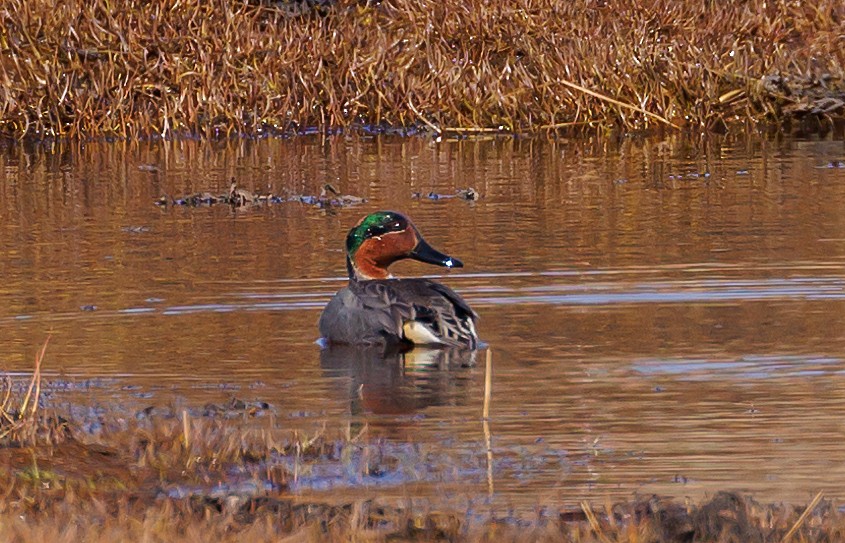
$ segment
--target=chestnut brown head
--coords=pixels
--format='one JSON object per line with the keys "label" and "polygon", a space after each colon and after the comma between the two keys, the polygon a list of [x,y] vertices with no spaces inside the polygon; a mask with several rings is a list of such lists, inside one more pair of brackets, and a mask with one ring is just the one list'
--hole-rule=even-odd
{"label": "chestnut brown head", "polygon": [[463,266],[462,262],[432,248],[422,237],[411,221],[402,214],[391,211],[379,211],[366,216],[354,227],[350,230],[346,240],[347,264],[350,280],[361,280],[384,279],[391,277],[387,268],[395,261],[410,258],[423,262],[450,268]]}

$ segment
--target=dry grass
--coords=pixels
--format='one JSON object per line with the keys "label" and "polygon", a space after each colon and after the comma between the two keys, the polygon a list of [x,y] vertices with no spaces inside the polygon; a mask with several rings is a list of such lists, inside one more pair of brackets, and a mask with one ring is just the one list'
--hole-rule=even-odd
{"label": "dry grass", "polygon": [[7,376],[0,377],[0,437],[0,446],[27,444],[34,444],[43,439],[49,442],[55,442],[61,439],[64,433],[64,426],[62,422],[54,418],[47,418],[39,411],[40,404],[42,380],[41,368],[49,341],[49,336],[36,356],[33,373],[24,390],[18,390],[15,382]]}
{"label": "dry grass", "polygon": [[484,0],[386,0],[377,3],[347,0],[292,16],[286,2],[123,0],[7,0],[0,5],[0,132],[17,137],[113,137],[254,135],[358,127],[414,127],[437,132],[495,131],[526,132],[587,125],[633,129],[685,125],[721,128],[735,120],[774,120],[810,117],[821,127],[844,114],[843,72],[845,5],[839,0],[716,2],[649,0],[609,2],[605,0],[491,2]]}
{"label": "dry grass", "polygon": [[[697,505],[653,497],[595,507],[584,501],[579,509],[562,509],[554,503],[538,504],[537,513],[517,516],[476,507],[471,510],[444,510],[431,502],[378,499],[378,490],[357,489],[344,500],[327,492],[325,502],[312,491],[307,501],[291,489],[295,479],[327,462],[342,463],[344,473],[381,474],[410,469],[412,460],[380,441],[369,439],[366,427],[357,432],[326,430],[325,426],[306,433],[279,428],[271,417],[259,417],[261,407],[235,401],[219,409],[241,410],[243,416],[233,418],[215,408],[202,415],[164,413],[145,417],[120,415],[102,423],[105,430],[96,436],[84,433],[72,419],[65,439],[5,442],[0,451],[0,541],[177,541],[444,541],[687,542],[835,541],[845,537],[845,513],[819,495],[806,507],[758,504],[750,498],[723,492]],[[33,435],[44,435],[44,417],[27,419]]]}
{"label": "dry grass", "polygon": [[[537,513],[520,516],[479,509],[450,510],[399,499],[378,499],[378,490],[357,488],[344,500],[327,493],[324,501],[313,491],[307,501],[293,489],[298,478],[326,463],[341,463],[344,472],[378,476],[414,468],[413,462],[430,463],[431,457],[407,455],[404,450],[370,438],[367,427],[329,432],[324,425],[310,432],[280,428],[265,403],[234,400],[222,405],[208,405],[193,414],[149,407],[132,416],[119,410],[100,416],[102,431],[90,435],[83,431],[85,420],[74,421],[68,412],[49,418],[42,414],[41,369],[47,345],[46,341],[36,359],[34,373],[19,402],[12,400],[18,392],[10,381],[4,392],[0,446],[0,541],[158,541],[181,542],[214,541],[395,541],[506,542],[540,541],[622,543],[708,541],[726,543],[784,541],[838,541],[845,537],[845,513],[820,493],[805,507],[762,505],[740,494],[722,492],[697,505],[652,497],[596,508],[584,500],[579,509],[562,509],[554,503],[538,504]],[[62,439],[55,439],[56,420],[62,420]]]}
{"label": "dry grass", "polygon": [[166,495],[166,484],[140,486],[127,476],[109,479],[103,472],[74,479],[37,466],[34,460],[31,466],[15,473],[5,468],[0,474],[4,489],[0,507],[0,538],[4,541],[245,541],[460,541],[661,542],[717,542],[838,541],[845,537],[845,515],[832,502],[815,500],[807,507],[759,504],[751,499],[734,493],[721,493],[696,505],[652,497],[593,509],[585,503],[580,510],[555,510],[555,504],[542,504],[542,513],[517,516],[479,510],[455,511],[438,509],[433,505],[387,504],[371,497],[351,498],[344,503],[300,499],[280,491],[263,491],[257,494],[221,493],[195,493],[183,497]]}

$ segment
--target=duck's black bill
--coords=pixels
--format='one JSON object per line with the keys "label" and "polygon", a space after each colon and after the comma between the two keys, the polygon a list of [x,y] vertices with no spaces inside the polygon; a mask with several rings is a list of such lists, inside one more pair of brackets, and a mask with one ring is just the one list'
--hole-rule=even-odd
{"label": "duck's black bill", "polygon": [[460,260],[453,258],[438,251],[432,247],[424,240],[420,239],[417,245],[409,256],[414,259],[423,262],[449,268],[460,268],[464,265]]}

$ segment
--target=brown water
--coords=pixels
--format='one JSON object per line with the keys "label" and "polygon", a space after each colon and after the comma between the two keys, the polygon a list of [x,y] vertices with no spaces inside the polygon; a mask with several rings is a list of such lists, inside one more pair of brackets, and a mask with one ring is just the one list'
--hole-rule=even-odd
{"label": "brown water", "polygon": [[[270,402],[280,424],[308,428],[367,424],[371,435],[409,450],[409,462],[429,466],[386,481],[353,479],[331,467],[300,482],[297,493],[330,488],[389,495],[463,500],[488,491],[481,411],[484,385],[484,353],[467,369],[464,360],[407,360],[405,370],[364,353],[322,353],[316,342],[319,310],[344,281],[343,239],[348,228],[369,210],[388,208],[408,212],[431,244],[463,260],[467,267],[442,277],[481,314],[480,333],[493,352],[494,370],[491,421],[495,501],[520,507],[656,492],[674,496],[696,496],[722,489],[749,490],[760,500],[803,501],[822,488],[829,497],[845,498],[845,421],[845,174],[843,141],[766,140],[746,137],[705,141],[465,141],[308,139],[226,143],[96,144],[50,148],[9,148],[0,157],[1,367],[12,373],[27,373],[44,338],[52,334],[46,363],[50,378],[76,391],[91,405],[136,409],[152,404],[199,405],[233,396]],[[370,201],[360,206],[327,210],[294,202],[235,210],[224,206],[162,209],[153,200],[200,191],[225,192],[232,176],[245,188],[286,195],[317,194],[325,182]],[[450,193],[470,185],[482,194],[480,202],[412,197],[413,193]],[[404,276],[441,273],[418,263],[399,263],[395,271]]]}

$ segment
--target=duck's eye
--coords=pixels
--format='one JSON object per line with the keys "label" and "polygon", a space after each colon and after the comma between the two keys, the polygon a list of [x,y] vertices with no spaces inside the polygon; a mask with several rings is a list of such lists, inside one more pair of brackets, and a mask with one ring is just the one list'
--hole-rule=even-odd
{"label": "duck's eye", "polygon": [[381,236],[387,233],[390,230],[385,226],[383,225],[371,226],[367,231],[366,237],[368,238]]}
{"label": "duck's eye", "polygon": [[379,225],[373,226],[368,229],[368,237],[377,237],[388,233],[401,231],[405,229],[405,224],[399,220],[396,220],[388,222]]}

